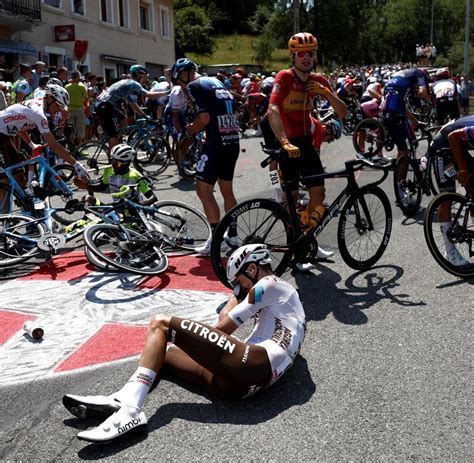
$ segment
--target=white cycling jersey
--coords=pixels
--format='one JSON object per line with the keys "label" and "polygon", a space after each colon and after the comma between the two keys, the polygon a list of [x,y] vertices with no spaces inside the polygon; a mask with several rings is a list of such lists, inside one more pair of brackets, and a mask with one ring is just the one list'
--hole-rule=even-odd
{"label": "white cycling jersey", "polygon": [[449,79],[443,79],[437,81],[433,83],[432,88],[432,93],[435,95],[436,99],[445,98],[453,98],[457,93],[457,89],[456,84],[453,80]]}
{"label": "white cycling jersey", "polygon": [[29,131],[37,128],[43,136],[50,132],[48,121],[45,115],[44,108],[44,102],[43,98],[37,98],[9,106],[4,111],[0,111],[0,133],[10,136],[16,136],[19,131]]}
{"label": "white cycling jersey", "polygon": [[188,101],[185,93],[180,86],[174,86],[171,90],[169,97],[168,103],[167,107],[171,108],[171,110],[176,111],[185,112],[188,105]]}
{"label": "white cycling jersey", "polygon": [[296,289],[286,282],[275,276],[271,275],[263,278],[257,282],[244,300],[229,312],[229,317],[239,326],[252,317],[255,317],[255,325],[252,332],[245,342],[249,344],[260,345],[266,349],[272,368],[272,375],[271,384],[281,377],[292,364],[299,351],[305,337],[305,314]]}

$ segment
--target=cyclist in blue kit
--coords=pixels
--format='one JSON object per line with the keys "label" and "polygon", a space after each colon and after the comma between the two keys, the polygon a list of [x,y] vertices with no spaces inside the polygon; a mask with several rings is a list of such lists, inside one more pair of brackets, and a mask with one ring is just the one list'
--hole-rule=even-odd
{"label": "cyclist in blue kit", "polygon": [[[240,151],[238,122],[234,113],[234,97],[219,79],[212,77],[203,77],[196,73],[197,67],[195,63],[186,58],[180,58],[172,68],[172,75],[173,83],[181,86],[189,95],[195,107],[196,116],[193,122],[186,127],[186,135],[193,135],[205,130],[205,142],[196,166],[196,192],[201,201],[207,218],[213,231],[219,222],[220,218],[220,211],[213,190],[217,182],[225,203],[223,208],[226,212],[237,204],[233,189],[233,180],[235,167]],[[196,248],[196,252],[205,255],[210,254],[211,240]],[[227,239],[232,245],[236,240],[236,234],[235,229],[230,229]]]}
{"label": "cyclist in blue kit", "polygon": [[142,117],[147,117],[146,115],[137,103],[137,99],[139,95],[143,95],[150,99],[155,99],[167,95],[170,91],[160,92],[155,92],[147,91],[142,85],[147,75],[147,69],[140,65],[135,65],[130,68],[131,75],[131,79],[123,79],[113,84],[101,93],[97,98],[97,102],[96,113],[100,120],[102,128],[110,137],[109,146],[110,150],[119,143],[119,131],[126,121],[126,116],[123,110],[123,104],[126,103],[132,108],[134,112]]}
{"label": "cyclist in blue kit", "polygon": [[398,158],[409,153],[408,141],[414,138],[414,131],[418,122],[406,105],[411,92],[415,92],[415,96],[431,103],[429,92],[429,79],[426,71],[415,68],[398,71],[394,74],[387,83],[384,88],[384,98],[382,103],[383,113],[383,123],[393,140],[398,150]]}

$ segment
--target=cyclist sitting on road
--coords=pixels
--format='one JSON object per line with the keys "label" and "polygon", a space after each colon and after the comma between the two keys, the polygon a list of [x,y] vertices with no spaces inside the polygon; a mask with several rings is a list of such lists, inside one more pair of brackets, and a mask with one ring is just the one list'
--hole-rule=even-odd
{"label": "cyclist sitting on road", "polygon": [[125,125],[127,120],[126,116],[122,110],[122,103],[126,103],[132,108],[134,112],[142,117],[148,118],[137,103],[137,96],[142,95],[150,99],[159,98],[168,94],[168,91],[160,92],[151,92],[146,90],[143,85],[147,76],[147,69],[140,65],[134,65],[130,69],[132,79],[123,79],[113,84],[101,93],[97,98],[96,114],[100,118],[102,129],[110,136],[109,145],[110,150],[119,143],[119,131]]}
{"label": "cyclist sitting on road", "polygon": [[[294,287],[274,275],[270,265],[270,258],[266,245],[254,244],[238,248],[231,256],[227,265],[227,278],[235,286],[234,293],[239,294],[240,304],[234,295],[220,313],[216,326],[164,314],[156,315],[150,322],[146,340],[136,371],[120,391],[108,396],[79,396],[66,394],[63,398],[63,405],[78,418],[109,417],[97,427],[78,433],[78,439],[94,442],[107,442],[129,431],[147,425],[147,419],[142,409],[143,403],[153,384],[158,381],[160,372],[167,372],[191,384],[205,388],[209,394],[222,399],[246,398],[273,384],[289,369],[298,354],[305,335],[305,314],[297,292]],[[256,321],[252,333],[243,343],[231,334],[240,326],[252,318]]]}
{"label": "cyclist sitting on road", "polygon": [[418,122],[406,105],[411,92],[416,89],[418,99],[419,97],[431,103],[428,91],[429,85],[429,79],[426,71],[419,69],[407,69],[394,73],[384,88],[384,99],[382,103],[383,113],[383,121],[384,125],[396,146],[398,151],[397,158],[409,154],[409,147],[408,142],[414,139],[415,135],[414,131]]}
{"label": "cyclist sitting on road", "polygon": [[[111,157],[112,165],[105,168],[102,176],[99,181],[93,183],[78,179],[75,179],[75,184],[80,188],[95,192],[103,192],[108,190],[111,193],[119,192],[121,187],[125,185],[133,185],[138,184],[138,190],[146,199],[140,202],[144,205],[150,205],[157,201],[157,198],[150,187],[148,180],[130,165],[136,155],[135,150],[127,144],[123,143],[112,148],[111,153]],[[98,205],[97,200],[93,197],[87,196],[87,202],[91,205]]]}
{"label": "cyclist sitting on road", "polygon": [[53,84],[48,84],[45,89],[45,97],[32,99],[19,104],[12,105],[0,112],[0,164],[7,167],[20,162],[24,160],[23,156],[13,147],[12,139],[18,134],[27,145],[34,149],[35,147],[28,133],[35,129],[39,131],[45,143],[62,159],[73,166],[78,177],[87,178],[87,173],[83,166],[56,140],[51,132],[46,114],[54,117],[56,113],[65,110],[70,101],[68,92],[61,86]]}
{"label": "cyclist sitting on road", "polygon": [[[280,162],[281,172],[284,180],[293,180],[301,177],[322,174],[323,170],[321,161],[314,150],[311,129],[311,112],[313,98],[318,94],[324,96],[333,107],[337,115],[342,118],[346,116],[346,108],[344,104],[333,92],[328,81],[323,75],[312,72],[315,63],[316,53],[318,46],[316,38],[311,34],[304,32],[293,35],[289,40],[288,46],[293,62],[292,68],[280,71],[276,76],[271,96],[267,116],[271,127],[282,148],[288,153],[288,158]],[[324,212],[324,181],[321,177],[304,181],[309,193],[308,216],[312,218],[313,226],[319,220]],[[315,265],[299,261],[296,265],[299,270],[311,270]],[[329,258],[333,253],[318,249],[318,258]],[[295,189],[293,193],[296,201],[299,191]]]}
{"label": "cyclist sitting on road", "polygon": [[[435,136],[429,148],[428,155],[435,157],[435,172],[438,185],[441,192],[445,191],[456,192],[455,177],[461,185],[474,191],[474,160],[468,151],[474,149],[474,116],[466,116],[446,124]],[[446,237],[450,224],[450,206],[447,202],[441,206],[439,211],[440,227],[445,246],[445,257],[452,265],[460,266],[470,264],[459,252],[455,245]],[[446,154],[446,148],[451,150]]]}

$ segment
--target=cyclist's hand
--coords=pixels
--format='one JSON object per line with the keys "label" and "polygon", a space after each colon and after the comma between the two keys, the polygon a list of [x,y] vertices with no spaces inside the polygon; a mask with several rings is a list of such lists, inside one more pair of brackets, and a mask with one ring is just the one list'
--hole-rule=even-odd
{"label": "cyclist's hand", "polygon": [[457,179],[459,183],[463,186],[465,186],[468,184],[469,180],[469,172],[466,170],[458,170],[457,175]]}
{"label": "cyclist's hand", "polygon": [[300,151],[298,147],[294,145],[293,145],[286,139],[282,141],[282,147],[288,154],[289,158],[299,158],[300,156]]}
{"label": "cyclist's hand", "polygon": [[308,95],[313,96],[317,94],[324,96],[325,96],[330,93],[330,90],[326,87],[318,82],[314,81],[311,81],[307,84],[306,91],[310,94]]}
{"label": "cyclist's hand", "polygon": [[73,166],[77,177],[86,181],[88,181],[89,180],[89,176],[87,172],[83,166],[77,161],[76,162]]}

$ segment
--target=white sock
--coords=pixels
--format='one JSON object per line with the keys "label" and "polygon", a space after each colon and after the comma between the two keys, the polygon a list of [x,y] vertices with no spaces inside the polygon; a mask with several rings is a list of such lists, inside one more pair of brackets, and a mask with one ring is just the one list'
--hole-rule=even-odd
{"label": "white sock", "polygon": [[129,380],[118,393],[114,394],[114,396],[123,403],[127,405],[141,410],[145,399],[157,375],[156,371],[143,367],[139,366]]}
{"label": "white sock", "polygon": [[446,253],[450,254],[455,246],[451,243],[447,237],[447,232],[451,224],[450,222],[440,222],[439,225],[445,247]]}

